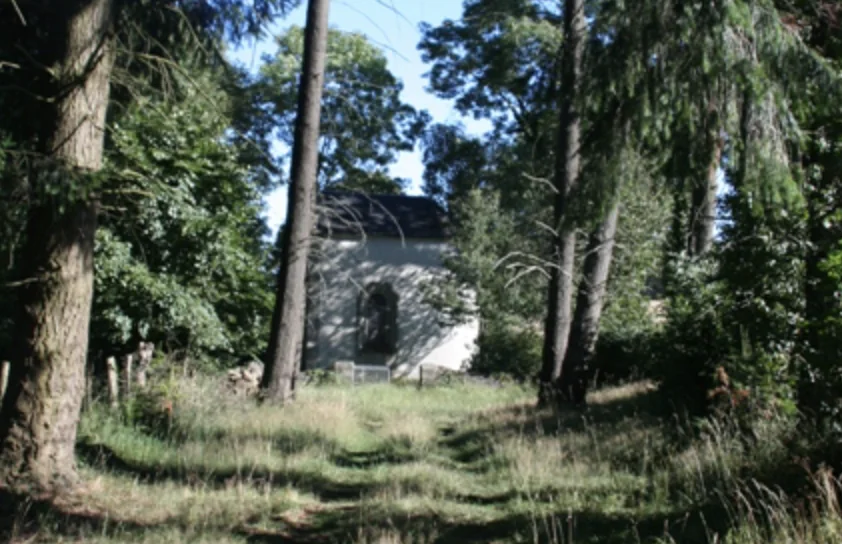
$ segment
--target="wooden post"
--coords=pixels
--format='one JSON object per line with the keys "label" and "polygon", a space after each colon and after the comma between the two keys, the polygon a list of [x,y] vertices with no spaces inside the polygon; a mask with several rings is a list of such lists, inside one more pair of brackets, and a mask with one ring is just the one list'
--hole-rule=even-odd
{"label": "wooden post", "polygon": [[106,365],[107,367],[107,382],[109,403],[112,408],[117,408],[118,404],[119,389],[118,388],[118,375],[116,359],[114,356],[108,357]]}
{"label": "wooden post", "polygon": [[125,401],[129,399],[131,394],[132,378],[133,374],[132,370],[134,354],[129,354],[124,356],[122,370],[122,378],[123,400]]}
{"label": "wooden post", "polygon": [[7,389],[10,370],[10,361],[3,361],[0,365],[0,405],[1,405]]}
{"label": "wooden post", "polygon": [[147,372],[151,364],[154,353],[154,344],[150,342],[140,342],[138,346],[137,355],[138,360],[137,361],[136,380],[138,388],[145,389],[147,384]]}
{"label": "wooden post", "polygon": [[139,389],[145,389],[147,385],[147,376],[145,368],[138,368],[136,375],[136,383]]}

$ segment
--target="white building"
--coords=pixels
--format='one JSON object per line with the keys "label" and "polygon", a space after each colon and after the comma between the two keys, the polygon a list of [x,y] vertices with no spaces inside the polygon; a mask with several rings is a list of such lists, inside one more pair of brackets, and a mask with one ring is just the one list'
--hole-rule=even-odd
{"label": "white building", "polygon": [[479,329],[477,320],[453,326],[444,324],[435,310],[424,302],[423,283],[443,272],[442,257],[449,249],[449,229],[445,213],[433,200],[423,197],[396,195],[368,195],[340,192],[323,192],[320,199],[319,240],[315,246],[309,284],[307,346],[304,359],[304,369],[332,368],[335,363],[352,361],[358,364],[390,366],[393,377],[417,378],[420,366],[430,364],[461,371],[469,361]]}

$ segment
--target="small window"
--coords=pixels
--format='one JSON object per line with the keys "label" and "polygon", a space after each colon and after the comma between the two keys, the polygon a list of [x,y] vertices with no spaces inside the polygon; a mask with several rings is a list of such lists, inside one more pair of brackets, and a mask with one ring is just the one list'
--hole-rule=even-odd
{"label": "small window", "polygon": [[360,351],[370,353],[393,354],[397,349],[397,295],[389,284],[375,284],[368,287],[361,295],[359,313],[359,345]]}

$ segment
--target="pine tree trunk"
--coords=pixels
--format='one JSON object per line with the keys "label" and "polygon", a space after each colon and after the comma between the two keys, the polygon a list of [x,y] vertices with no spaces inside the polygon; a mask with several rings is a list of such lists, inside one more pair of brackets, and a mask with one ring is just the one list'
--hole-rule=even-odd
{"label": "pine tree trunk", "polygon": [[577,102],[579,93],[586,27],[583,0],[566,0],[564,12],[564,45],[562,53],[563,86],[561,99],[559,144],[554,182],[556,192],[554,204],[554,224],[557,230],[553,243],[553,254],[542,359],[542,367],[540,375],[539,404],[545,405],[553,395],[554,383],[560,374],[567,347],[567,341],[571,320],[576,233],[568,212],[570,195],[578,184],[580,171],[580,116]]}
{"label": "pine tree trunk", "polygon": [[265,400],[282,403],[293,400],[297,373],[304,336],[306,301],[306,277],[315,213],[314,207],[318,161],[318,141],[327,44],[329,0],[309,0],[306,25],[304,57],[299,89],[299,99],[292,158],[290,190],[288,209],[288,223],[283,232],[282,253],[266,368],[261,382],[262,395]]}
{"label": "pine tree trunk", "polygon": [[563,399],[574,404],[584,403],[586,395],[591,362],[595,353],[600,323],[613,254],[614,245],[620,209],[619,204],[615,204],[598,228],[591,234],[585,259],[583,278],[579,286],[575,314],[571,328],[567,351],[563,365],[563,370],[558,382],[558,389]]}
{"label": "pine tree trunk", "polygon": [[[805,419],[822,429],[833,415],[832,406],[839,401],[835,388],[839,384],[834,374],[838,359],[835,355],[837,341],[828,338],[825,326],[829,319],[839,314],[837,294],[839,287],[838,281],[831,277],[822,265],[839,242],[839,235],[828,228],[827,218],[832,215],[834,206],[826,200],[826,195],[836,181],[822,177],[806,193],[808,249],[805,256],[804,293],[804,319],[806,326],[802,328],[802,359],[800,363],[797,390],[798,407]],[[821,161],[805,161],[801,168],[806,171]],[[823,172],[833,172],[832,168],[823,165]]]}
{"label": "pine tree trunk", "polygon": [[34,53],[38,63],[55,68],[52,101],[44,104],[38,147],[43,156],[34,167],[32,178],[33,201],[29,211],[23,268],[28,283],[22,288],[9,383],[0,418],[0,482],[15,489],[25,487],[34,493],[57,493],[77,482],[74,451],[78,421],[85,390],[85,367],[93,286],[93,255],[97,213],[96,204],[86,197],[52,196],[45,183],[56,184],[63,194],[73,184],[83,185],[89,174],[102,168],[104,126],[113,60],[111,45],[112,0],[64,0],[47,6],[36,30],[45,36],[44,48]]}
{"label": "pine tree trunk", "polygon": [[717,182],[718,171],[721,161],[723,142],[718,138],[714,144],[711,161],[708,167],[705,183],[700,184],[694,188],[692,195],[692,206],[690,216],[690,238],[688,250],[690,255],[698,257],[707,254],[713,246],[715,227],[718,180]]}

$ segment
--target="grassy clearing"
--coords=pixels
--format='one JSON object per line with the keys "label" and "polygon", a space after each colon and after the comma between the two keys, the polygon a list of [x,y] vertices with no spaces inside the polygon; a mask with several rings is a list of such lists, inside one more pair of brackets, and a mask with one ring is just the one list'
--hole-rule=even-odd
{"label": "grassy clearing", "polygon": [[[199,378],[178,384],[176,417],[167,434],[128,424],[98,406],[86,413],[80,431],[85,488],[55,504],[18,508],[5,527],[13,542],[348,542],[359,543],[508,542],[623,543],[627,542],[842,543],[842,520],[836,500],[837,483],[826,470],[807,480],[808,472],[792,459],[794,429],[785,419],[766,421],[757,427],[758,440],[746,441],[726,425],[709,423],[703,433],[691,432],[683,424],[653,416],[654,387],[643,383],[593,393],[588,409],[561,413],[534,410],[534,391],[528,388],[461,385],[422,390],[391,385],[305,388],[296,404],[280,410],[221,395],[215,381]],[[813,498],[798,503],[774,484],[792,484],[787,492]]]}

